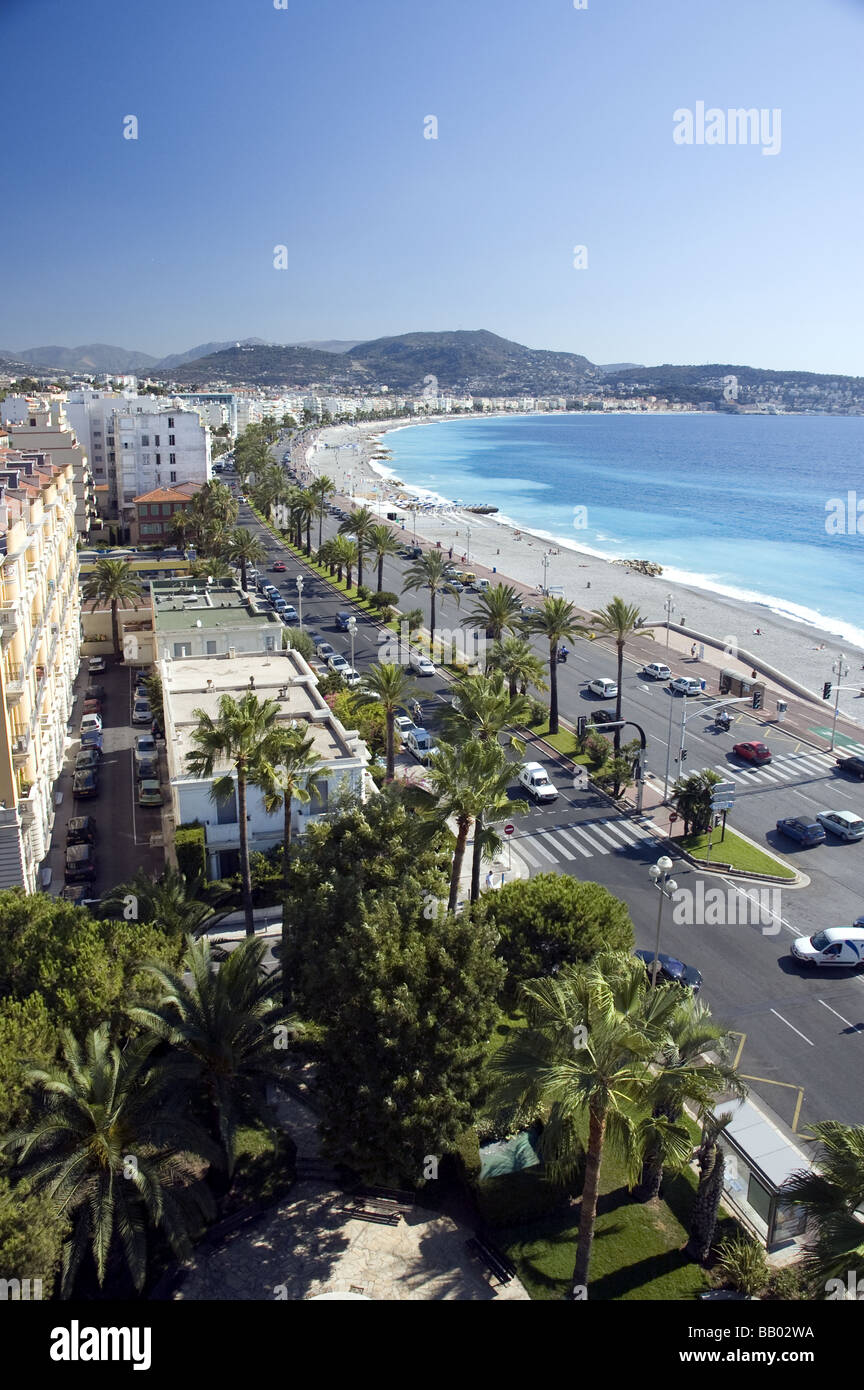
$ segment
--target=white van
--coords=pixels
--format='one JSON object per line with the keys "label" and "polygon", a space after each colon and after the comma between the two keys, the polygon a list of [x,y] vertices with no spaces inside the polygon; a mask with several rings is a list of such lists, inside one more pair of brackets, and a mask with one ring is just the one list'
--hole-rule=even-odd
{"label": "white van", "polygon": [[522,767],[518,775],[518,783],[537,801],[543,803],[550,802],[556,799],[559,794],[558,789],[551,783],[545,770],[538,762],[529,762]]}
{"label": "white van", "polygon": [[438,749],[433,743],[431,734],[424,728],[413,727],[406,732],[403,737],[404,748],[420,761],[426,764],[437,755]]}
{"label": "white van", "polygon": [[421,676],[431,676],[435,674],[435,668],[433,662],[421,652],[412,650],[409,654],[409,666],[412,671]]}

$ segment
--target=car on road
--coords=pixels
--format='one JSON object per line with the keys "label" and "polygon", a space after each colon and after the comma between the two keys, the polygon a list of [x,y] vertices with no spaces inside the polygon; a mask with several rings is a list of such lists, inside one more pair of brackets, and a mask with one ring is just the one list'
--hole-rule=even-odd
{"label": "car on road", "polygon": [[767,745],[759,741],[747,741],[733,745],[732,752],[743,760],[755,764],[762,765],[770,763],[772,758],[771,752]]}
{"label": "car on road", "polygon": [[163,795],[158,780],[149,778],[138,781],[138,804],[142,806],[161,806],[163,802]]}
{"label": "car on road", "polygon": [[341,673],[343,681],[349,688],[353,688],[361,684],[362,678],[359,672],[354,668],[349,665],[347,669]]}
{"label": "car on road", "polygon": [[62,900],[72,904],[82,906],[91,900],[92,889],[85,883],[67,883],[61,890],[58,896]]}
{"label": "car on road", "polygon": [[148,700],[136,700],[133,707],[132,718],[132,724],[148,724],[152,722],[153,717],[152,708]]}
{"label": "car on road", "polygon": [[76,771],[73,775],[73,783],[72,787],[73,795],[76,799],[89,799],[97,797],[99,793],[99,783],[98,772],[92,768]]}
{"label": "car on road", "polygon": [[406,715],[399,715],[394,718],[394,731],[397,738],[403,741],[409,731],[416,729],[412,719]]}
{"label": "car on road", "polygon": [[96,684],[90,683],[85,690],[84,695],[85,701],[94,699],[104,703],[105,695],[105,687],[100,684]]}
{"label": "car on road", "polygon": [[80,743],[82,749],[87,748],[97,748],[101,753],[103,746],[103,737],[101,729],[90,729],[82,731]]}
{"label": "car on road", "polygon": [[845,810],[818,811],[817,819],[826,830],[846,841],[856,841],[864,838],[864,819],[852,812]]}
{"label": "car on road", "polygon": [[158,780],[158,759],[154,758],[144,758],[136,763],[136,776],[138,781],[149,780]]}
{"label": "car on road", "polygon": [[65,854],[64,877],[67,883],[86,881],[91,881],[95,878],[96,870],[96,860],[95,851],[91,843],[68,845]]}
{"label": "car on road", "polygon": [[521,608],[521,617],[524,619],[529,619],[539,615],[542,611],[540,608],[534,605],[523,605]]}
{"label": "car on road", "polygon": [[603,698],[615,698],[618,694],[618,686],[616,681],[608,678],[595,678],[588,682],[588,688],[589,692]]}
{"label": "car on road", "polygon": [[538,803],[546,803],[555,800],[559,794],[558,790],[551,782],[545,770],[539,762],[528,762],[519,771],[517,781]]}
{"label": "car on road", "polygon": [[349,625],[352,614],[346,611],[341,611],[336,614],[335,625],[337,630],[345,632],[349,631]]}
{"label": "car on road", "polygon": [[94,843],[97,837],[97,824],[92,816],[73,817],[67,822],[66,831],[67,846],[77,844]]}
{"label": "car on road", "polygon": [[452,591],[458,593],[464,592],[465,586],[460,580],[454,579],[447,580],[448,588]]}
{"label": "car on road", "polygon": [[286,603],[284,607],[280,610],[280,615],[284,623],[289,624],[299,621],[297,611],[294,606]]}
{"label": "car on road", "polygon": [[826,838],[826,832],[819,823],[804,817],[779,819],[776,823],[776,829],[783,834],[805,846],[809,846],[824,842]]}
{"label": "car on road", "polygon": [[147,735],[143,734],[136,736],[134,744],[134,756],[136,763],[146,760],[153,761],[158,759],[158,754],[155,740],[152,735]]}
{"label": "car on road", "polygon": [[438,754],[438,748],[433,742],[431,733],[424,728],[414,728],[408,731],[403,740],[405,748],[420,761],[426,764]]}
{"label": "car on road", "polygon": [[822,929],[809,937],[798,938],[791,944],[791,952],[795,959],[804,964],[817,967],[864,967],[864,927],[850,926]]}
{"label": "car on road", "polygon": [[616,717],[614,711],[604,710],[594,710],[590,716],[590,721],[597,725],[601,725],[615,721]]}
{"label": "car on road", "polygon": [[653,662],[645,665],[640,674],[650,679],[664,681],[670,680],[672,675],[670,668],[666,665],[662,663]]}
{"label": "car on road", "polygon": [[422,653],[412,650],[409,654],[408,666],[416,674],[420,676],[431,676],[435,675],[435,667],[432,661]]}
{"label": "car on road", "polygon": [[99,714],[94,713],[84,715],[81,722],[81,731],[82,735],[86,732],[93,730],[101,732],[103,725],[102,717]]}
{"label": "car on road", "polygon": [[102,756],[101,750],[94,748],[83,749],[77,754],[75,763],[74,772],[78,772],[93,769],[98,769],[100,765]]}
{"label": "car on road", "polygon": [[670,683],[670,690],[675,694],[680,694],[686,697],[692,696],[696,696],[702,693],[702,688],[701,681],[695,678],[681,676],[673,679]]}
{"label": "car on road", "polygon": [[[673,983],[691,990],[694,995],[698,994],[703,984],[703,978],[701,972],[673,957],[663,953],[658,953],[657,984]],[[649,978],[653,977],[654,952],[638,949],[635,954],[645,965]]]}
{"label": "car on road", "polygon": [[336,654],[333,646],[325,639],[319,639],[316,645],[316,655],[321,659],[328,662],[331,657]]}
{"label": "car on road", "polygon": [[106,670],[106,661],[104,657],[92,657],[88,659],[88,670],[91,675],[102,673]]}
{"label": "car on road", "polygon": [[95,698],[86,698],[82,708],[82,714],[102,714],[102,705],[100,700]]}
{"label": "car on road", "polygon": [[329,670],[341,676],[345,675],[347,671],[351,670],[349,662],[341,655],[337,653],[330,657],[327,663]]}
{"label": "car on road", "polygon": [[270,568],[272,572],[283,573],[287,572],[287,567],[285,563],[277,560]]}
{"label": "car on road", "polygon": [[849,756],[836,759],[836,766],[841,770],[857,777],[860,779],[864,778],[864,758],[857,756]]}

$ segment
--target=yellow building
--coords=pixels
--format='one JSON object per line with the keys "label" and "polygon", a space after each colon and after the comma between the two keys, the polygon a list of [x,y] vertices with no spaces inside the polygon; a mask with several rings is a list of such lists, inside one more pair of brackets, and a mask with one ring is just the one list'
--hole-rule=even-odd
{"label": "yellow building", "polygon": [[48,850],[54,818],[54,784],[62,769],[67,726],[72,706],[72,685],[78,670],[80,639],[75,476],[71,459],[58,466],[48,454],[0,449],[0,765],[0,888],[22,885],[30,892],[36,890],[39,865]]}

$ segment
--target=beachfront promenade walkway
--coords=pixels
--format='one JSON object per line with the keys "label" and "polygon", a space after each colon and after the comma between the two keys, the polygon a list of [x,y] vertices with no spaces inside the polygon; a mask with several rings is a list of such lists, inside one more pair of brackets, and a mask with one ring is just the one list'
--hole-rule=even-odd
{"label": "beachfront promenade walkway", "polygon": [[[376,1224],[350,1217],[337,1209],[345,1194],[318,1179],[297,1182],[288,1199],[246,1226],[227,1234],[217,1248],[205,1251],[191,1265],[174,1299],[183,1301],[216,1300],[303,1300],[322,1295],[361,1295],[373,1300],[528,1300],[528,1294],[516,1278],[499,1288],[467,1254],[464,1244],[473,1232],[445,1216],[417,1207],[394,1226]],[[297,1143],[298,1159],[318,1157],[318,1141],[314,1115],[298,1101],[286,1096],[278,1102],[279,1121]]]}

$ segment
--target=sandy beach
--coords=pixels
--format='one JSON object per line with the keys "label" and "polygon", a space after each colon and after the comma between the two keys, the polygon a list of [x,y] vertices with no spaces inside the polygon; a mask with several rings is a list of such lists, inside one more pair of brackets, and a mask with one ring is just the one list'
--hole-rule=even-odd
{"label": "sandy beach", "polygon": [[[699,633],[720,642],[720,650],[706,646],[704,663],[719,668],[727,665],[741,672],[752,664],[776,669],[807,690],[821,694],[824,680],[838,681],[831,668],[841,653],[839,639],[776,614],[765,606],[746,603],[629,569],[624,563],[605,560],[579,549],[573,539],[544,537],[441,502],[440,498],[416,486],[399,486],[387,451],[387,432],[408,425],[423,428],[423,422],[411,420],[340,426],[319,430],[310,445],[308,435],[294,461],[298,470],[331,476],[341,494],[382,514],[397,511],[407,525],[398,533],[409,541],[414,536],[453,553],[454,560],[514,581],[530,595],[539,595],[544,585],[586,612],[604,606],[616,595],[637,606],[647,621],[665,622],[667,597],[673,596],[672,629],[669,634],[669,664],[680,674],[691,674],[687,660]],[[864,684],[864,651],[847,644],[842,648],[850,671],[842,683],[854,687],[840,696],[840,709],[847,719],[864,724],[864,696],[857,693]],[[665,659],[667,632],[657,629],[658,660]],[[821,704],[825,723],[830,723],[833,702]],[[729,652],[744,653],[737,661]]]}

